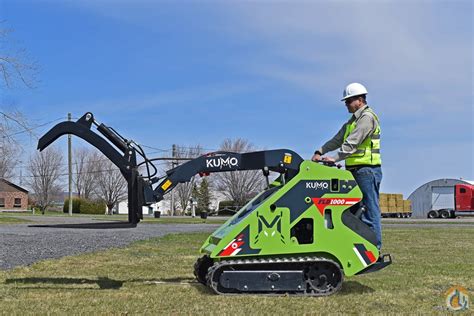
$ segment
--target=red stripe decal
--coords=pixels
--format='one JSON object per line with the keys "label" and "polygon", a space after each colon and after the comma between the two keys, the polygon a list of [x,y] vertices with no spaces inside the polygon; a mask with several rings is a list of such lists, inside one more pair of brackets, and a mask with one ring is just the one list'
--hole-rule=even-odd
{"label": "red stripe decal", "polygon": [[224,257],[227,256],[231,256],[233,252],[237,249],[241,248],[241,247],[244,243],[243,241],[234,239],[225,249],[223,249],[219,255],[220,256]]}
{"label": "red stripe decal", "polygon": [[371,263],[373,263],[377,260],[376,259],[374,255],[371,251],[367,250],[366,249],[365,253],[369,259]]}

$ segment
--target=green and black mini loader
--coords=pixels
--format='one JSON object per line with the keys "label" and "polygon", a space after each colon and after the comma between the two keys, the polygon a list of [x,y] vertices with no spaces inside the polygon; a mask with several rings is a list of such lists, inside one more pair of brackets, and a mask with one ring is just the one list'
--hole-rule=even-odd
{"label": "green and black mini loader", "polygon": [[[200,250],[203,255],[195,262],[194,273],[198,281],[219,294],[279,294],[323,296],[335,293],[341,288],[344,276],[348,277],[380,270],[391,264],[391,255],[381,255],[376,246],[375,233],[359,218],[364,210],[361,205],[362,193],[350,172],[322,163],[304,160],[296,153],[288,149],[269,150],[245,153],[219,152],[210,153],[194,159],[166,172],[163,177],[156,177],[157,171],[153,164],[154,159],[148,159],[140,146],[133,141],[125,139],[113,129],[97,122],[92,113],[87,113],[76,122],[67,121],[57,124],[39,140],[38,149],[42,151],[62,135],[71,134],[83,139],[98,149],[118,167],[128,183],[128,222],[133,227],[143,218],[142,207],[158,202],[179,183],[190,181],[196,174],[205,175],[218,172],[230,172],[242,170],[261,170],[267,181],[267,188],[253,199],[206,239]],[[269,182],[270,171],[279,174],[275,181]],[[93,124],[102,136],[91,130]],[[141,156],[143,161],[137,163],[137,156]]]}

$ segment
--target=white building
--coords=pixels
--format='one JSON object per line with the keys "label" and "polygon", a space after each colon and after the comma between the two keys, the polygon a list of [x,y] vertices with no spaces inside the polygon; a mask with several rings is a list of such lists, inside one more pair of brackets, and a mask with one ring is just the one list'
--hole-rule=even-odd
{"label": "white building", "polygon": [[[150,215],[154,214],[154,211],[160,211],[162,215],[170,215],[171,204],[170,198],[161,201],[157,203],[153,204],[149,207],[143,207],[143,215]],[[220,201],[226,200],[226,197],[219,191],[212,191],[211,194],[210,210],[217,210]],[[114,211],[119,214],[128,214],[128,203],[125,199],[125,201],[119,202]],[[175,197],[175,203],[177,203],[176,196]]]}

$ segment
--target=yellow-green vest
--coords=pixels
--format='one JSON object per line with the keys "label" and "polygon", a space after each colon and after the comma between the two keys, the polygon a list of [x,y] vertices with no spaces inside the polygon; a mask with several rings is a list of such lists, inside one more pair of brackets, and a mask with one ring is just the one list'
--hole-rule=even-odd
{"label": "yellow-green vest", "polygon": [[[369,111],[375,118],[377,123],[377,127],[372,135],[367,137],[357,148],[356,152],[346,158],[345,161],[346,166],[369,165],[375,165],[373,166],[381,165],[380,146],[380,127],[379,120],[377,116],[370,108],[366,108],[362,113]],[[351,124],[347,124],[346,129],[344,136],[344,142],[351,132],[356,128],[357,124],[355,119]]]}

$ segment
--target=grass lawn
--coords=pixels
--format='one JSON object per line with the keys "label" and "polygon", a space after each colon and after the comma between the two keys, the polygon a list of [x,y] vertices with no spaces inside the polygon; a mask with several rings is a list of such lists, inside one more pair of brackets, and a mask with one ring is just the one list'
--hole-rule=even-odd
{"label": "grass lawn", "polygon": [[[199,217],[191,218],[193,217],[179,217],[165,216],[160,218],[146,217],[139,223],[150,224],[148,223],[157,224],[221,224],[225,223],[227,219],[210,217],[204,220]],[[46,217],[50,216],[57,217],[55,216],[68,217],[70,216],[67,214],[56,212],[48,212],[44,215],[38,212],[34,214],[30,212],[24,212],[22,213],[0,213],[0,224],[5,223],[22,223],[29,222],[26,218],[33,216],[37,217],[42,216]],[[128,221],[128,215],[101,215],[79,214],[73,214],[73,217],[88,217],[92,220],[101,221]],[[14,218],[10,216],[21,217],[19,218]]]}
{"label": "grass lawn", "polygon": [[29,222],[31,222],[25,219],[21,219],[13,217],[3,216],[1,217],[0,218],[0,225],[5,224],[16,224]]}
{"label": "grass lawn", "polygon": [[[10,215],[19,216],[55,216],[53,217],[60,216],[69,216],[69,214],[57,211],[45,211],[45,214],[43,214],[39,211],[38,210],[33,213],[31,210],[27,210],[29,211],[13,212],[0,212],[0,216],[12,216]],[[91,215],[83,214],[73,214],[73,216],[89,216]]]}
{"label": "grass lawn", "polygon": [[425,224],[436,225],[460,225],[458,224],[467,225],[474,225],[474,221],[468,221],[460,219],[451,219],[448,221],[426,220],[422,221],[405,221],[401,220],[387,221],[382,221],[382,225],[386,224],[395,225],[399,224],[406,225],[421,225]]}
{"label": "grass lawn", "polygon": [[454,285],[460,285],[470,290],[471,302],[474,298],[474,270],[472,262],[474,250],[473,228],[423,228],[417,229],[385,228],[384,233],[384,251],[392,254],[394,264],[380,272],[346,279],[341,291],[333,296],[321,298],[280,296],[276,297],[254,296],[218,296],[194,281],[192,267],[195,260],[198,256],[197,251],[203,241],[209,235],[202,233],[169,235],[160,239],[138,242],[127,248],[40,262],[29,267],[18,268],[8,271],[0,271],[0,311],[4,314],[152,314],[156,315],[183,314],[232,314],[241,315],[264,314],[301,314],[337,312],[348,313],[383,313],[392,312],[434,314],[446,314],[446,309],[444,292]]}
{"label": "grass lawn", "polygon": [[139,223],[172,224],[222,224],[226,222],[226,219],[209,217],[205,220],[202,219],[198,217],[194,218],[190,217],[181,218],[175,217],[163,217],[161,218],[145,218]]}

